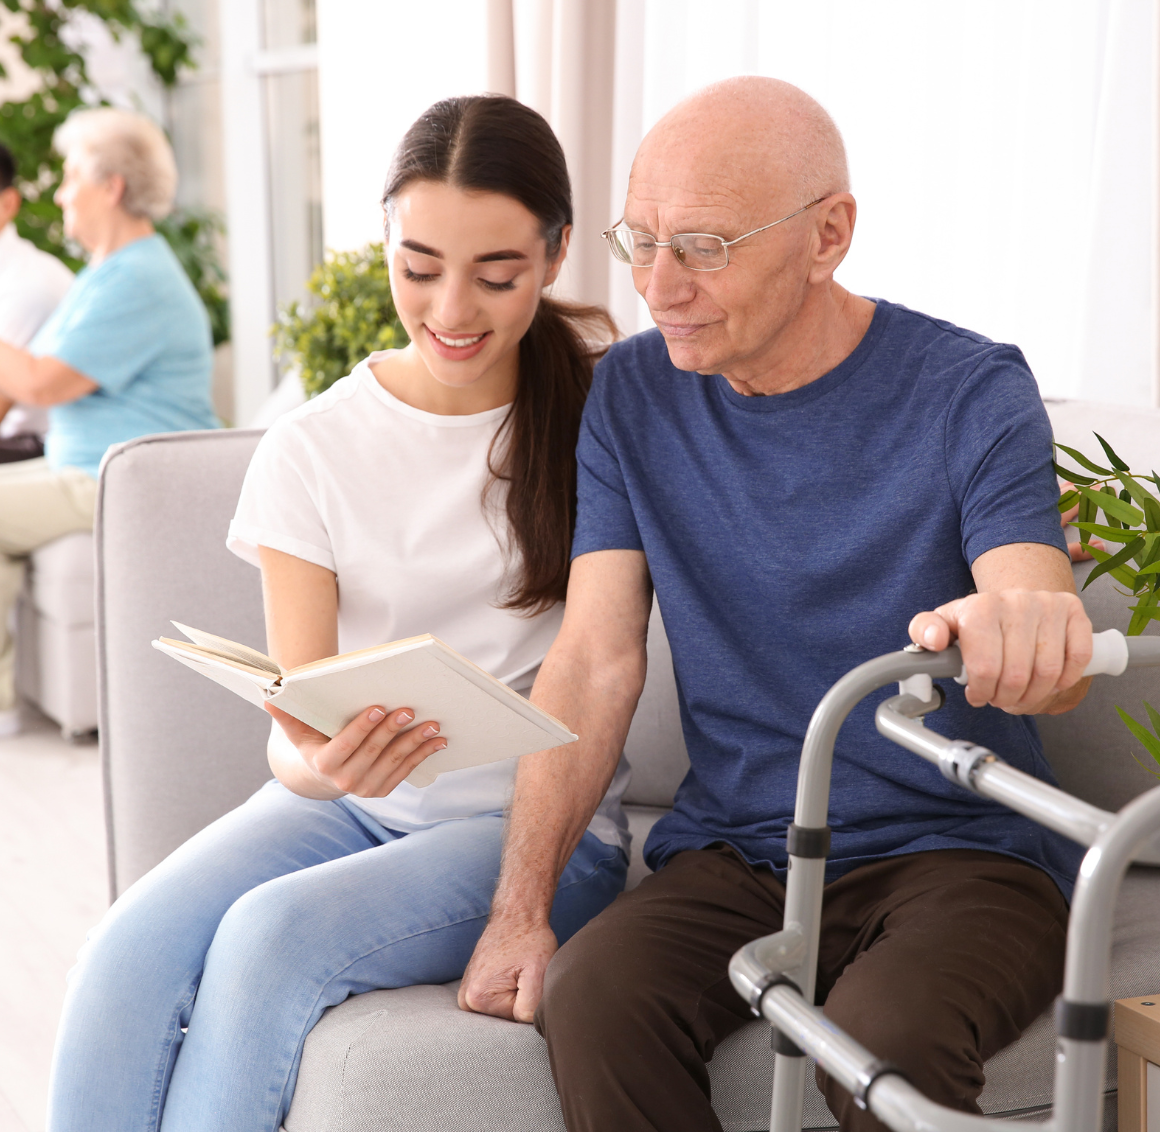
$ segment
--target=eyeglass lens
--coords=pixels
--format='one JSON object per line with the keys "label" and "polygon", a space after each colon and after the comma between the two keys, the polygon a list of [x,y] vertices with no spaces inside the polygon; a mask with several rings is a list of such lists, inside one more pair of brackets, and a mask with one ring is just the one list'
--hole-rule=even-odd
{"label": "eyeglass lens", "polygon": [[[693,269],[717,269],[727,262],[726,248],[721,238],[706,234],[683,234],[672,237],[672,252],[681,263]],[[626,229],[614,229],[611,235],[612,248],[617,258],[634,266],[651,266],[656,261],[657,243],[650,235]]]}

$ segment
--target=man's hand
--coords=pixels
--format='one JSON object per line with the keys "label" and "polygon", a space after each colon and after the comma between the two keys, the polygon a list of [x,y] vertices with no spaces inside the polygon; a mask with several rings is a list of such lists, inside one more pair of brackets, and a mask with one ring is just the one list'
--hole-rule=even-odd
{"label": "man's hand", "polygon": [[541,997],[545,971],[558,945],[548,921],[558,880],[613,778],[645,678],[647,633],[652,591],[644,555],[639,551],[614,550],[580,555],[572,565],[562,628],[543,662],[531,695],[531,701],[567,723],[581,737],[562,751],[558,748],[523,756],[518,767],[506,834],[501,872],[492,902],[491,917],[466,970],[458,998],[460,1008],[530,1023]]}
{"label": "man's hand", "polygon": [[1074,707],[1084,696],[1089,682],[1081,676],[1092,655],[1092,627],[1076,594],[1068,560],[1055,548],[1038,544],[1014,544],[989,551],[978,558],[972,568],[980,592],[914,616],[908,628],[912,641],[936,652],[958,640],[968,676],[966,698],[974,707],[990,704],[1013,714],[1060,713]]}
{"label": "man's hand", "polygon": [[558,948],[557,940],[549,925],[541,923],[518,926],[492,921],[485,930],[466,970],[458,992],[459,1008],[530,1024],[540,1000],[547,965]]}

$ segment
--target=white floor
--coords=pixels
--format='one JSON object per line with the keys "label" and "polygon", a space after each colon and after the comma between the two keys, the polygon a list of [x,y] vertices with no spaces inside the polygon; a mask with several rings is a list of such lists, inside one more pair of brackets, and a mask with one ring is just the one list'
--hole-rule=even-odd
{"label": "white floor", "polygon": [[54,724],[28,711],[24,733],[0,741],[0,1052],[0,1132],[43,1132],[49,1064],[65,987],[65,977],[89,928],[99,920],[107,905],[104,832],[97,745],[75,745],[64,741]]}

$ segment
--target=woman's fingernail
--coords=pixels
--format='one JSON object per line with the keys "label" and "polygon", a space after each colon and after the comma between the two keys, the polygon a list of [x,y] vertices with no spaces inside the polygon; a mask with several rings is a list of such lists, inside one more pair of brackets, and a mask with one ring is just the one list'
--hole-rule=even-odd
{"label": "woman's fingernail", "polygon": [[413,716],[411,712],[406,710],[404,710],[397,713],[395,720],[396,724],[400,726],[404,725],[412,720]]}
{"label": "woman's fingernail", "polygon": [[444,740],[437,744],[434,748],[435,751],[439,751],[445,749],[447,746],[447,742]]}
{"label": "woman's fingernail", "polygon": [[937,636],[937,626],[931,625],[923,632],[922,637],[923,644],[927,647],[933,649]]}
{"label": "woman's fingernail", "polygon": [[439,729],[437,725],[433,724],[430,724],[423,728],[422,735],[425,737],[429,738],[433,737],[439,733]]}
{"label": "woman's fingernail", "polygon": [[368,715],[369,720],[372,724],[376,724],[385,718],[386,713],[380,708],[375,707],[371,709]]}

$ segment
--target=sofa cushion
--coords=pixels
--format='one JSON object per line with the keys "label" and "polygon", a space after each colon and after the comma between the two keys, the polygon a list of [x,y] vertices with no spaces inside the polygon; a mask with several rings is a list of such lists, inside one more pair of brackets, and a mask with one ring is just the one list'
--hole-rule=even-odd
{"label": "sofa cushion", "polygon": [[[473,1132],[480,1127],[499,1132],[565,1132],[543,1043],[534,1028],[457,1010],[455,983],[444,986],[422,986],[360,994],[327,1011],[307,1039],[292,1107],[285,1121],[286,1132]],[[714,1106],[726,1132],[768,1129],[772,1065],[768,1025],[755,1020],[721,1044],[710,1064]],[[1149,994],[1160,988],[1160,870],[1135,869],[1127,876],[1117,908],[1112,997]],[[982,1105],[987,1114],[1005,1114],[1051,1104],[1055,1030],[1048,1011],[1013,1045],[988,1061]],[[827,1128],[836,1125],[810,1075],[808,1079],[804,1127]],[[1115,1088],[1114,1056],[1108,1066],[1107,1087]]]}
{"label": "sofa cushion", "polygon": [[64,626],[93,626],[94,619],[94,545],[90,532],[75,532],[54,540],[41,547],[30,556],[28,584],[31,603],[40,614]]}

